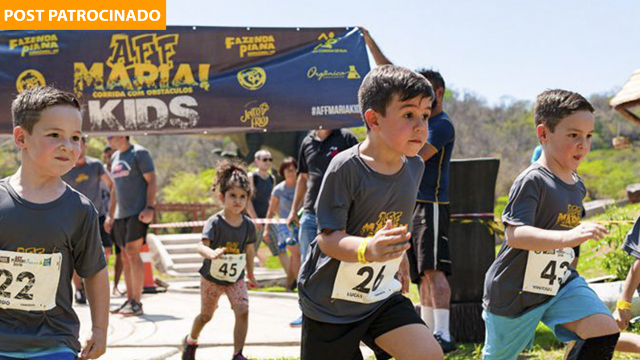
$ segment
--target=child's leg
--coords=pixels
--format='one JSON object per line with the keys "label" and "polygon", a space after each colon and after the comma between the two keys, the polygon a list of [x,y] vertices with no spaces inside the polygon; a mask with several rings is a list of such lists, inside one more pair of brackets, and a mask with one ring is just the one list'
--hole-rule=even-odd
{"label": "child's leg", "polygon": [[579,340],[569,359],[583,359],[594,358],[606,360],[612,358],[619,334],[618,326],[608,309],[582,277],[573,280],[563,288],[549,303],[542,320],[555,334],[560,341],[566,342]]}
{"label": "child's leg", "polygon": [[380,336],[375,339],[376,344],[386,351],[397,360],[443,359],[443,354],[439,344],[436,341],[426,326],[421,324],[410,324],[395,329]]}
{"label": "child's leg", "polygon": [[192,340],[197,340],[203,328],[211,319],[215,310],[216,310],[218,303],[220,297],[224,291],[224,287],[216,284],[207,280],[203,277],[201,277],[201,312],[194,320],[190,336]]}
{"label": "child's leg", "polygon": [[620,337],[616,346],[615,350],[620,352],[635,353],[640,353],[640,335],[637,334],[624,332],[620,334]]}
{"label": "child's leg", "polygon": [[398,360],[426,359],[430,360],[443,359],[443,354],[440,346],[436,341],[431,332],[417,314],[411,301],[402,296],[392,296],[377,310],[371,315],[373,319],[368,328],[366,337],[361,340],[375,351],[378,358],[385,358],[389,355]]}
{"label": "child's leg", "polygon": [[502,360],[511,359],[516,359],[522,351],[532,345],[534,338],[537,326],[544,312],[546,304],[541,305],[515,317],[495,315],[485,310],[482,315],[485,322],[486,336],[483,351],[483,360],[489,360],[498,359]]}
{"label": "child's leg", "polygon": [[248,329],[248,312],[249,308],[248,299],[248,291],[245,283],[242,279],[234,284],[225,287],[225,291],[230,302],[235,315],[234,340],[234,355],[240,353],[244,346]]}

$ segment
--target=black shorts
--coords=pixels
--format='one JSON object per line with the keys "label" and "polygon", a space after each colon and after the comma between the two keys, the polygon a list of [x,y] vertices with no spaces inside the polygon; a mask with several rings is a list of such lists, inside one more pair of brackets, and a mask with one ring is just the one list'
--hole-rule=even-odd
{"label": "black shorts", "polygon": [[421,277],[425,271],[432,270],[442,271],[447,275],[451,275],[452,271],[449,244],[450,210],[448,204],[439,204],[418,202],[415,207],[413,217],[413,232],[411,238],[411,247],[407,253],[410,264],[410,273],[412,282],[419,283]]}
{"label": "black shorts", "polygon": [[141,222],[138,218],[138,214],[124,219],[116,219],[113,226],[112,233],[115,242],[120,248],[125,248],[127,243],[142,238],[144,243],[146,243],[146,236],[149,225]]}
{"label": "black shorts", "polygon": [[100,234],[102,242],[104,248],[111,248],[112,244],[111,238],[110,234],[105,231],[104,225],[106,218],[105,216],[100,216],[99,218],[99,222]]}
{"label": "black shorts", "polygon": [[368,317],[355,323],[343,324],[336,324],[319,322],[303,316],[301,343],[301,360],[325,360],[329,359],[352,360],[359,360],[363,359],[360,349],[361,340],[374,351],[378,360],[388,359],[392,357],[375,344],[375,339],[388,332],[403,326],[413,324],[424,324],[410,300],[400,294],[396,294],[387,299],[384,304]]}

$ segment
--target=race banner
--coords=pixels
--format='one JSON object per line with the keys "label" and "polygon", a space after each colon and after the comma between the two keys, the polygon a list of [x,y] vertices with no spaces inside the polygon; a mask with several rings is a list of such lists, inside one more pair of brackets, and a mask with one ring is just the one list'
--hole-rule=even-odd
{"label": "race banner", "polygon": [[358,126],[362,125],[357,99],[357,91],[363,78],[370,70],[364,39],[358,28],[232,28],[210,27],[169,27],[164,31],[0,31],[0,133],[10,133],[12,129],[10,110],[11,101],[18,93],[35,86],[51,85],[75,93],[83,104],[84,132],[96,135],[117,134],[202,133],[252,131],[291,131]]}

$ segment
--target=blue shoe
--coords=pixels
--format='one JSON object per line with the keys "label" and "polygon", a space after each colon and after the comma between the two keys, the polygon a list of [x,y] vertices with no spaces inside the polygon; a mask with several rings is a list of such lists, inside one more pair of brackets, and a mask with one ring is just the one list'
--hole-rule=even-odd
{"label": "blue shoe", "polygon": [[291,328],[292,327],[301,327],[302,325],[302,321],[303,319],[301,315],[300,317],[289,324]]}

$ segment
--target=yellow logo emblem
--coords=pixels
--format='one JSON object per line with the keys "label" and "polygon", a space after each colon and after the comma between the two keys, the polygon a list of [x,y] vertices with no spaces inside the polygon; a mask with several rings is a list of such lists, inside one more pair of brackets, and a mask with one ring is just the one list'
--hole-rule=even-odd
{"label": "yellow logo emblem", "polygon": [[252,128],[265,128],[269,122],[269,118],[266,114],[270,107],[268,103],[264,102],[256,106],[252,105],[258,102],[256,101],[251,101],[245,105],[244,115],[241,116],[240,120],[244,123],[250,120]]}
{"label": "yellow logo emblem", "polygon": [[267,76],[265,70],[259,67],[251,67],[253,68],[244,69],[237,73],[238,82],[239,82],[241,86],[248,90],[254,91],[259,89],[265,84]]}
{"label": "yellow logo emblem", "polygon": [[16,81],[16,88],[19,93],[33,88],[45,86],[46,84],[44,77],[39,71],[33,69],[29,69],[22,72],[18,77]]}

